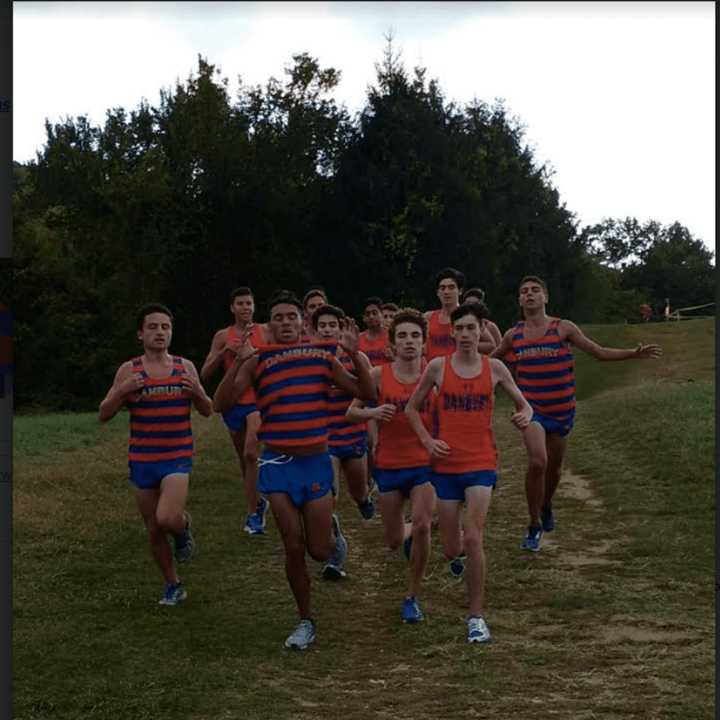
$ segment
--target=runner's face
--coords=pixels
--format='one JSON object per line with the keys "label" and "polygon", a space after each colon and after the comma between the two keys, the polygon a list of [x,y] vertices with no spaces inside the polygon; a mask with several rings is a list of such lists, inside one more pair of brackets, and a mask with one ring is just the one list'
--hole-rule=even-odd
{"label": "runner's face", "polygon": [[143,327],[142,331],[138,331],[138,337],[143,344],[144,350],[149,350],[160,351],[165,350],[169,347],[172,335],[172,323],[168,315],[161,313],[152,313],[145,316]]}
{"label": "runner's face", "polygon": [[453,323],[452,334],[456,341],[458,349],[463,350],[467,350],[478,347],[484,320],[481,324],[473,314],[466,314]]}
{"label": "runner's face", "polygon": [[300,310],[295,305],[288,303],[279,303],[271,308],[271,313],[269,323],[273,336],[279,344],[290,344],[298,341],[302,326],[302,320]]}
{"label": "runner's face", "polygon": [[395,327],[395,338],[394,345],[396,352],[398,358],[405,360],[411,360],[420,357],[422,353],[423,341],[422,330],[416,323],[408,322],[402,322]]}
{"label": "runner's face", "polygon": [[520,286],[519,293],[519,303],[521,307],[530,309],[540,307],[544,307],[547,303],[547,297],[541,285],[533,281],[529,281]]}
{"label": "runner's face", "polygon": [[240,296],[236,296],[231,304],[230,309],[235,318],[236,322],[245,323],[253,322],[252,321],[255,309],[253,296],[249,295],[244,295]]}
{"label": "runner's face", "polygon": [[327,304],[327,300],[323,297],[319,295],[310,298],[307,302],[305,306],[305,311],[306,317],[309,321],[315,311],[320,307]]}
{"label": "runner's face", "polygon": [[363,315],[363,321],[368,329],[379,329],[382,324],[382,316],[380,308],[376,305],[370,305],[365,308]]}
{"label": "runner's face", "polygon": [[385,329],[389,328],[390,325],[395,315],[395,311],[389,310],[382,310],[382,324]]}
{"label": "runner's face", "polygon": [[458,304],[459,300],[460,291],[457,284],[453,279],[446,278],[441,280],[437,289],[437,295],[440,301],[443,306],[454,306]]}
{"label": "runner's face", "polygon": [[323,340],[335,340],[339,338],[340,332],[340,324],[338,319],[335,315],[329,314],[321,314],[318,319],[317,326],[317,336]]}

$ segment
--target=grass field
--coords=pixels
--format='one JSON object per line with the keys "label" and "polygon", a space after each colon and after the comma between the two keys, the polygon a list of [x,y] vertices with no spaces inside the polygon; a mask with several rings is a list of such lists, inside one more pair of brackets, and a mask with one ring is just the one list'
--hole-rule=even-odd
{"label": "grass field", "polygon": [[592,338],[617,347],[656,339],[666,352],[659,362],[598,363],[578,352],[578,415],[556,504],[558,526],[535,555],[518,548],[525,528],[524,450],[508,419],[511,407],[502,400],[495,411],[501,476],[490,513],[486,545],[489,565],[487,618],[495,640],[489,647],[465,643],[466,600],[462,583],[450,578],[435,535],[422,605],[428,620],[416,626],[402,626],[398,614],[405,587],[406,560],[382,546],[381,519],[363,522],[344,491],[339,506],[350,548],[345,582],[325,584],[311,561],[318,638],[314,648],[302,653],[285,651],[282,643],[297,619],[284,575],[281,544],[271,519],[265,537],[243,535],[242,493],[235,458],[219,417],[194,419],[197,450],[190,501],[200,554],[182,575],[190,594],[184,606],[163,609],[157,605],[162,589],[126,479],[127,415],[101,427],[93,414],[16,417],[14,429],[14,719],[212,720],[230,718],[435,720],[439,718],[702,719],[714,716],[714,553],[714,323],[700,320],[683,323],[583,328]]}

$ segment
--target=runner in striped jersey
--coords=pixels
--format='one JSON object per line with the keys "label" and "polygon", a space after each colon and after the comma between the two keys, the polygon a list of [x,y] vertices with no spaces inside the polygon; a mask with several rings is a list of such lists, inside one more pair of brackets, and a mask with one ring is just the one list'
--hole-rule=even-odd
{"label": "runner in striped jersey", "polygon": [[199,380],[196,368],[189,360],[169,354],[173,320],[171,312],[163,305],[152,304],[142,307],[138,315],[138,338],[143,344],[143,355],[122,364],[116,374],[111,388],[99,406],[99,420],[104,423],[114,417],[124,404],[130,409],[129,480],[134,485],[137,504],[145,524],[154,559],[160,568],[166,583],[165,593],[159,604],[173,606],[185,599],[187,594],[177,575],[167,533],[174,537],[174,551],[176,562],[186,562],[191,558],[194,548],[189,514],[185,511],[193,453],[193,445],[190,415],[192,405],[207,418],[212,412],[212,405]]}
{"label": "runner in striped jersey", "polygon": [[529,517],[528,533],[520,544],[522,548],[535,552],[539,550],[542,534],[553,530],[555,523],[552,505],[552,499],[558,485],[569,434],[573,426],[576,406],[575,393],[574,360],[570,345],[576,346],[601,361],[616,361],[630,359],[650,359],[659,357],[663,351],[655,344],[640,344],[634,349],[619,349],[603,347],[590,339],[571,321],[549,316],[545,312],[549,297],[545,282],[537,276],[525,276],[519,284],[519,304],[525,317],[506,333],[491,357],[504,358],[508,356],[513,367],[518,386],[534,411],[530,426],[524,434],[528,455],[528,468],[526,478],[526,493]]}

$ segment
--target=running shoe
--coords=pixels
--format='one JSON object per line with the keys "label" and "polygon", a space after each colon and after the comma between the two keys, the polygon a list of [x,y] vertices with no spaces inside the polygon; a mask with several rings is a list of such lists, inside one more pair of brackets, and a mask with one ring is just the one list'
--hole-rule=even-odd
{"label": "running shoe", "polygon": [[181,582],[176,583],[171,583],[166,585],[165,591],[163,597],[160,599],[159,604],[165,606],[175,606],[179,603],[187,598],[187,593]]}
{"label": "running shoe", "polygon": [[552,504],[544,505],[541,511],[541,520],[543,532],[550,532],[554,529],[555,525]]}
{"label": "running shoe", "polygon": [[450,574],[457,578],[461,578],[464,574],[465,568],[465,563],[466,555],[463,554],[458,556],[449,562],[449,568]]}
{"label": "running shoe", "polygon": [[488,627],[484,619],[479,616],[470,616],[467,621],[467,626],[468,630],[467,641],[470,643],[486,643],[491,642],[491,635]]}
{"label": "running shoe", "polygon": [[402,621],[409,624],[413,624],[424,620],[424,616],[415,597],[406,597],[403,602],[401,612]]}
{"label": "running shoe", "polygon": [[358,504],[358,508],[362,517],[366,520],[369,520],[373,518],[375,513],[375,506],[369,496],[364,502]]}
{"label": "running shoe", "polygon": [[175,558],[178,563],[184,563],[189,561],[195,553],[195,544],[191,529],[192,523],[191,517],[189,513],[185,511],[184,515],[185,519],[185,528],[183,532],[178,535],[174,535],[174,554]]}
{"label": "running shoe", "polygon": [[323,568],[322,575],[325,579],[334,580],[345,578],[346,574],[343,567],[347,554],[347,542],[342,534],[337,514],[333,514],[332,518],[333,528],[335,535],[335,550]]}
{"label": "running shoe", "polygon": [[252,535],[263,534],[264,530],[262,526],[262,519],[256,514],[258,513],[254,513],[247,516],[245,524],[243,529],[245,533]]}
{"label": "running shoe", "polygon": [[537,552],[540,550],[541,539],[543,534],[543,528],[540,526],[528,526],[528,535],[523,540],[521,544],[521,549]]}
{"label": "running shoe", "polygon": [[412,541],[412,535],[408,535],[403,542],[403,551],[406,558],[409,561],[411,557]]}
{"label": "running shoe", "polygon": [[305,649],[315,641],[315,625],[313,621],[309,619],[302,619],[293,632],[285,641],[285,647],[297,649],[301,650]]}
{"label": "running shoe", "polygon": [[256,508],[256,514],[260,520],[260,524],[263,531],[264,531],[266,523],[266,515],[269,508],[269,501],[264,498],[265,497],[260,496]]}

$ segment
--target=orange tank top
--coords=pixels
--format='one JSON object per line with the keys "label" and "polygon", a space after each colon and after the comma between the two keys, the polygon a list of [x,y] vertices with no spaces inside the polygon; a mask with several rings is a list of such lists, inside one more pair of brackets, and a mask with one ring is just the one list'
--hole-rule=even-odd
{"label": "orange tank top", "polygon": [[425,356],[428,362],[435,357],[451,355],[455,350],[456,346],[455,340],[452,334],[452,325],[450,322],[446,323],[440,323],[440,311],[436,310],[431,313],[428,324],[428,334],[425,352]]}
{"label": "orange tank top", "polygon": [[497,451],[492,427],[493,395],[492,372],[489,358],[483,354],[481,373],[471,378],[465,378],[458,375],[452,367],[452,356],[445,357],[443,376],[437,399],[438,437],[450,446],[450,455],[435,459],[433,466],[437,473],[462,473],[486,470],[497,470]]}
{"label": "orange tank top", "polygon": [[[265,343],[264,333],[261,326],[256,324],[253,328],[249,339],[254,348],[258,348]],[[238,399],[236,403],[238,405],[256,404],[256,394],[252,383],[242,394]],[[229,344],[240,336],[235,326],[230,326],[227,331],[226,344]],[[226,350],[223,356],[223,363],[226,372],[234,360],[234,353]]]}
{"label": "orange tank top", "polygon": [[[410,384],[401,383],[395,376],[391,364],[381,366],[380,390],[377,402],[378,406],[384,404],[393,404],[398,409],[390,422],[378,422],[378,440],[374,465],[380,469],[397,469],[427,466],[430,464],[430,456],[410,424],[405,413],[405,408],[420,379]],[[431,417],[432,397],[428,394],[420,410],[420,417],[427,430],[431,433]]]}
{"label": "orange tank top", "polygon": [[390,364],[391,360],[387,355],[386,350],[389,346],[389,338],[387,330],[383,330],[376,338],[370,340],[367,330],[359,334],[359,350],[366,354],[372,366],[376,366]]}

